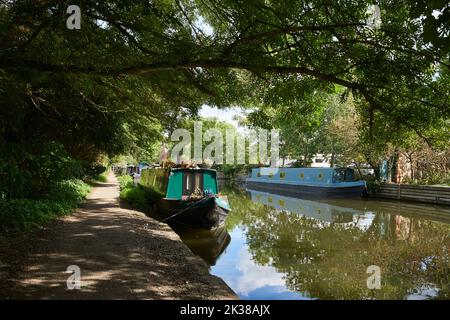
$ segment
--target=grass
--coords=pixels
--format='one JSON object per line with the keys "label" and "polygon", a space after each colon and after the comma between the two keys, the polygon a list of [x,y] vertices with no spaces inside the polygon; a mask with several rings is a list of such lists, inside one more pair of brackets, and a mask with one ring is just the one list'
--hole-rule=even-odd
{"label": "grass", "polygon": [[123,175],[117,177],[120,187],[120,198],[126,201],[132,207],[137,210],[144,211],[148,211],[149,207],[148,200],[145,191],[141,190],[141,189],[134,185],[132,177],[128,175]]}
{"label": "grass", "polygon": [[107,173],[105,172],[102,173],[97,175],[95,179],[97,181],[105,183],[108,181]]}
{"label": "grass", "polygon": [[91,186],[78,179],[74,179],[61,182],[55,185],[47,196],[42,199],[5,199],[0,201],[0,234],[21,231],[26,231],[37,227],[41,227],[56,218],[70,213],[80,204],[90,191]]}
{"label": "grass", "polygon": [[134,208],[143,211],[145,211],[149,208],[148,204],[148,200],[144,191],[135,186],[131,187],[128,187],[121,190],[120,194],[120,198],[125,200],[128,203]]}
{"label": "grass", "polygon": [[121,175],[117,177],[118,183],[119,181],[120,190],[122,190],[128,187],[130,187],[134,186],[133,179],[131,176],[127,175]]}

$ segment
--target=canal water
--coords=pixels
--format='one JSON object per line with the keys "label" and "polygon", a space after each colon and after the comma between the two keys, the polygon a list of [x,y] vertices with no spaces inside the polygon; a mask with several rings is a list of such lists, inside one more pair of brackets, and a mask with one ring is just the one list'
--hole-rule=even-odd
{"label": "canal water", "polygon": [[210,265],[210,273],[221,278],[243,299],[450,299],[450,207],[401,202],[360,199],[311,200],[295,198],[249,190],[228,189],[221,192],[228,195],[232,209],[227,218],[225,226],[214,231],[176,230],[184,242]]}

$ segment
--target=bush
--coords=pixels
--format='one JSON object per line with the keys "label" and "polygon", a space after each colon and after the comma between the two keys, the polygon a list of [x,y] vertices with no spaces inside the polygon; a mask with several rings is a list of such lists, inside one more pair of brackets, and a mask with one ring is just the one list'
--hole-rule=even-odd
{"label": "bush", "polygon": [[57,200],[72,201],[76,204],[80,203],[82,199],[83,199],[87,196],[91,189],[91,186],[79,179],[72,179],[57,183],[52,187],[50,195],[49,194],[48,199],[53,200]]}
{"label": "bush", "polygon": [[60,143],[52,142],[44,143],[32,143],[28,144],[10,143],[5,145],[0,148],[0,194],[4,194],[4,198],[37,198],[47,194],[52,186],[59,181],[75,178],[82,178],[84,171],[80,162],[70,157]]}
{"label": "bush", "polygon": [[236,165],[229,165],[225,164],[223,165],[218,165],[214,167],[218,170],[222,172],[227,178],[233,179],[240,174],[244,174],[246,175],[251,172],[252,169],[261,167],[261,165],[256,164]]}
{"label": "bush", "polygon": [[128,175],[122,175],[117,177],[119,183],[120,189],[120,190],[124,190],[126,188],[130,188],[134,186],[134,182],[132,177]]}
{"label": "bush", "polygon": [[418,181],[418,184],[429,185],[440,185],[438,184],[450,185],[450,177],[448,172],[443,171],[441,172],[437,171],[433,171],[428,174],[427,177],[422,179]]}
{"label": "bush", "polygon": [[120,198],[123,199],[133,207],[133,208],[141,210],[146,211],[149,209],[148,200],[144,191],[133,185],[125,187],[121,190],[120,194]]}
{"label": "bush", "polygon": [[77,178],[72,180],[62,181],[56,184],[52,187],[51,192],[46,198],[37,200],[33,199],[5,199],[0,201],[0,232],[25,231],[35,227],[42,226],[56,217],[70,213],[75,208],[76,208],[90,191],[90,186]]}
{"label": "bush", "polygon": [[96,181],[103,182],[107,182],[108,180],[106,173],[100,173],[102,174],[98,174],[95,179]]}
{"label": "bush", "polygon": [[378,193],[381,189],[381,182],[374,180],[370,181],[366,181],[367,191],[370,195]]}
{"label": "bush", "polygon": [[88,163],[84,163],[83,166],[84,170],[85,178],[89,180],[92,179],[103,182],[105,181],[99,180],[103,178],[99,177],[104,173],[106,172],[107,168],[101,164],[95,163],[94,164]]}
{"label": "bush", "polygon": [[229,165],[223,165],[222,167],[222,171],[225,177],[230,178],[232,179],[236,177],[237,173],[243,168],[241,166]]}
{"label": "bush", "polygon": [[120,193],[120,198],[124,200],[134,208],[138,210],[147,211],[149,210],[149,201],[146,195],[145,191],[141,190],[141,189],[134,185],[134,182],[132,177],[128,175],[121,175],[117,177],[120,187],[121,192]]}
{"label": "bush", "polygon": [[66,213],[72,208],[70,202],[62,201],[41,200],[19,199],[11,199],[13,200],[5,201],[0,203],[0,219],[1,231],[4,232],[22,230],[27,230],[33,227],[44,225],[46,223],[50,220],[58,216]]}

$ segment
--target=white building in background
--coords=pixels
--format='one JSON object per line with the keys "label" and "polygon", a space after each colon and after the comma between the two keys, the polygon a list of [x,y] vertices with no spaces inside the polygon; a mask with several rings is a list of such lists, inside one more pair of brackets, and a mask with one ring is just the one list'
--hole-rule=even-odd
{"label": "white building in background", "polygon": [[[331,155],[317,154],[312,157],[312,160],[311,167],[315,168],[313,167],[320,168],[318,167],[325,168],[330,167],[331,165],[329,160],[331,159]],[[297,162],[295,161],[297,160],[293,159],[286,158],[284,162],[284,167],[289,167],[292,163]],[[282,159],[280,159],[278,163],[277,161],[277,166],[282,166]]]}
{"label": "white building in background", "polygon": [[322,167],[324,168],[332,166],[329,160],[330,158],[331,160],[331,155],[317,154],[312,158],[312,162],[311,167]]}

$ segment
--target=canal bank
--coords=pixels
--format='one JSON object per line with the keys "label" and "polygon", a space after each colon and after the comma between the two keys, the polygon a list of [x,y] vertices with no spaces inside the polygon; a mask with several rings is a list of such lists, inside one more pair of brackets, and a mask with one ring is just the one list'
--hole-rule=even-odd
{"label": "canal bank", "polygon": [[[121,208],[118,200],[119,188],[115,177],[110,174],[108,183],[99,184],[90,195],[85,204],[72,215],[54,222],[45,229],[2,242],[0,253],[0,299],[236,299],[234,292],[219,278],[209,274],[207,264],[191,252],[170,227],[135,211]],[[81,286],[78,290],[75,274],[67,272],[68,267],[71,271],[79,268],[80,274]],[[75,288],[69,291],[67,279]]]}
{"label": "canal bank", "polygon": [[422,185],[412,185],[404,184],[385,183],[375,186],[369,195],[375,198],[394,199],[398,200],[445,205],[450,205],[450,186]]}

